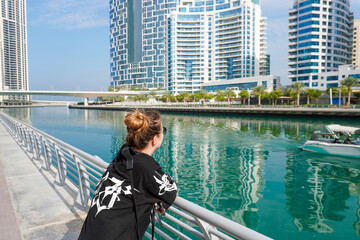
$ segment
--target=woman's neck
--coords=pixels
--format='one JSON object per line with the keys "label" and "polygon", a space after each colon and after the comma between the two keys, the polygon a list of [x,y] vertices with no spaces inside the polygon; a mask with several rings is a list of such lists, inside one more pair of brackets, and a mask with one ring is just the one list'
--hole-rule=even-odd
{"label": "woman's neck", "polygon": [[145,148],[141,149],[134,149],[134,151],[140,152],[146,154],[150,156],[152,156],[152,155],[155,150],[155,149],[150,146],[146,146]]}

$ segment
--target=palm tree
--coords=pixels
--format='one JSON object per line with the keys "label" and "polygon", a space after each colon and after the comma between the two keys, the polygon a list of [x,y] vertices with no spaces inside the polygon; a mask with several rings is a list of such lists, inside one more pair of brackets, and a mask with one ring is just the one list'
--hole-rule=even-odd
{"label": "palm tree", "polygon": [[170,102],[169,101],[172,95],[169,91],[165,91],[167,92],[164,92],[163,97],[167,98],[166,99],[166,102]]}
{"label": "palm tree", "polygon": [[319,99],[322,95],[323,94],[321,90],[316,89],[316,90],[313,91],[311,95],[311,97],[315,98],[316,100],[317,105],[319,100]]}
{"label": "palm tree", "polygon": [[225,101],[225,99],[223,91],[219,89],[216,90],[216,95],[215,100],[221,102]]}
{"label": "palm tree", "polygon": [[307,96],[307,105],[311,104],[310,103],[310,99],[312,96],[315,90],[313,89],[307,88],[309,89],[307,89],[304,91]]}
{"label": "palm tree", "polygon": [[[347,88],[345,86],[341,86],[339,89],[340,94],[341,92],[342,99],[342,103],[345,104],[346,100]],[[340,99],[339,100],[340,102]]]}
{"label": "palm tree", "polygon": [[293,88],[297,95],[297,106],[301,105],[300,104],[300,95],[302,91],[305,86],[303,83],[299,82],[294,82],[296,83],[293,83],[291,87]]}
{"label": "palm tree", "polygon": [[249,98],[249,94],[248,91],[247,91],[243,89],[244,90],[240,90],[242,91],[237,95],[243,100],[243,104],[245,105],[246,98],[247,100]]}
{"label": "palm tree", "polygon": [[348,77],[346,78],[340,82],[342,86],[346,87],[347,89],[348,96],[348,100],[347,105],[349,106],[350,104],[352,88],[353,87],[357,84],[358,80],[358,79],[352,77]]}
{"label": "palm tree", "polygon": [[223,91],[225,97],[227,98],[228,105],[230,105],[230,98],[232,97],[236,97],[236,95],[234,91],[230,89],[226,89],[225,91],[224,89],[224,93]]}
{"label": "palm tree", "polygon": [[276,89],[272,91],[271,95],[274,100],[274,104],[277,105],[277,101],[279,97],[283,95],[283,93],[280,87],[277,87]]}
{"label": "palm tree", "polygon": [[178,101],[183,101],[184,103],[189,99],[190,93],[185,91],[184,92],[180,92],[176,97]]}
{"label": "palm tree", "polygon": [[203,89],[198,92],[199,97],[203,99],[203,104],[205,104],[205,99],[208,93],[206,90]]}
{"label": "palm tree", "polygon": [[257,86],[253,88],[252,89],[254,95],[258,97],[258,105],[261,106],[261,98],[264,93],[266,88],[264,87],[266,86],[260,85]]}
{"label": "palm tree", "polygon": [[153,100],[153,104],[155,100],[155,96],[157,95],[157,93],[155,90],[151,90],[149,93],[149,94],[152,98]]}

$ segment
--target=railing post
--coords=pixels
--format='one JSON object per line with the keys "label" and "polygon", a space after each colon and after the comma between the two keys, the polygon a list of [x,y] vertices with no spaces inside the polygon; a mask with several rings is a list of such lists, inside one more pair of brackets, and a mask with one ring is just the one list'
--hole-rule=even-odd
{"label": "railing post", "polygon": [[64,170],[62,166],[62,162],[61,157],[63,156],[58,147],[57,147],[54,142],[53,146],[56,153],[57,163],[57,170],[56,181],[57,181],[59,185],[64,185],[65,181],[65,177]]}
{"label": "railing post", "polygon": [[46,139],[42,139],[42,143],[44,147],[44,159],[43,164],[42,164],[44,169],[49,170],[50,168],[50,162],[48,154],[48,149],[47,144],[45,140]]}
{"label": "railing post", "polygon": [[26,130],[22,127],[23,142],[23,145],[25,148],[28,147],[28,142],[26,134]]}
{"label": "railing post", "polygon": [[76,203],[77,203],[83,207],[85,208],[89,206],[88,205],[87,199],[88,199],[90,195],[90,191],[88,190],[90,187],[90,186],[89,182],[84,179],[87,177],[85,173],[87,171],[85,167],[83,165],[80,159],[74,154],[72,154],[74,161],[77,167],[78,177],[79,175],[79,181],[78,192],[76,198]]}
{"label": "railing post", "polygon": [[35,135],[34,131],[32,131],[32,136],[34,143],[35,152],[36,158],[37,160],[41,160],[41,158],[38,146],[38,141],[36,137],[36,133]]}
{"label": "railing post", "polygon": [[35,152],[33,151],[34,147],[33,143],[34,144],[32,136],[32,132],[31,134],[28,130],[27,133],[29,142],[29,146],[28,149],[30,153],[31,153]]}
{"label": "railing post", "polygon": [[196,220],[198,224],[197,224],[200,228],[202,232],[204,235],[204,239],[207,240],[218,240],[220,239],[216,236],[212,235],[210,237],[210,229],[216,230],[216,228],[208,223],[200,219],[195,217],[194,219]]}

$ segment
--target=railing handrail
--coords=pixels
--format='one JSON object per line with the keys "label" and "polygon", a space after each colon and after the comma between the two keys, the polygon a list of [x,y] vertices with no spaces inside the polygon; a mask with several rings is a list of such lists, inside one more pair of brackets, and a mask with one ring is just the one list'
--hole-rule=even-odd
{"label": "railing handrail", "polygon": [[[190,214],[194,218],[191,222],[197,225],[201,228],[202,234],[193,228],[195,235],[204,239],[210,239],[210,234],[213,237],[212,239],[233,239],[218,231],[217,228],[238,239],[266,240],[271,239],[257,232],[206,209],[181,197],[177,196],[173,205],[168,211],[175,213],[180,210],[173,208],[176,207]],[[4,120],[11,122],[11,124],[18,124],[12,128],[20,127],[21,125],[27,128],[26,131],[30,130],[35,133],[50,140],[61,148],[73,153],[84,159],[90,163],[103,169],[107,169],[108,163],[99,158],[89,154],[52,136],[4,113],[0,113],[0,119],[9,128],[11,128]],[[39,151],[38,139],[33,139],[30,135],[29,139],[26,139],[27,135],[23,133],[24,129],[21,130],[17,129],[20,136],[21,134],[21,140],[25,139],[25,144],[26,146]],[[86,169],[81,170],[81,166],[79,170],[79,192],[83,192],[77,194],[88,194],[87,199],[90,198],[90,191],[83,190],[85,184],[80,184],[84,180],[81,176],[85,173],[89,176],[90,172]],[[166,228],[181,237],[183,234],[170,226]],[[164,233],[159,228],[155,231],[169,239],[170,237]],[[46,146],[43,146],[44,152],[44,161],[46,160],[48,152]],[[58,173],[60,175],[62,162],[58,158]],[[86,206],[90,205],[82,195],[82,203],[86,202]],[[191,226],[187,226],[182,228],[186,230]],[[171,221],[171,216],[166,218]],[[182,225],[187,225],[186,223],[182,223]],[[64,176],[69,179],[68,175]],[[56,150],[56,146],[52,151]],[[76,185],[72,180],[71,182]],[[69,169],[65,169],[66,172]],[[220,236],[222,238],[216,238]]]}

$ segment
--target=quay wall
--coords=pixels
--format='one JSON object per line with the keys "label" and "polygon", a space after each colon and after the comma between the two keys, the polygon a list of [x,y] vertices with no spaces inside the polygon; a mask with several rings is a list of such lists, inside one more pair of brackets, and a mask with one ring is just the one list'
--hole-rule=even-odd
{"label": "quay wall", "polygon": [[272,108],[250,107],[246,108],[226,107],[212,107],[202,106],[196,107],[192,106],[190,107],[156,106],[143,105],[133,106],[95,105],[91,106],[75,105],[69,105],[69,108],[80,109],[110,110],[126,111],[138,108],[141,108],[151,110],[157,110],[161,112],[184,113],[192,113],[215,114],[247,115],[274,116],[286,116],[303,117],[307,117],[346,118],[353,118],[360,117],[360,109],[342,108],[308,108],[304,107],[284,108]]}

